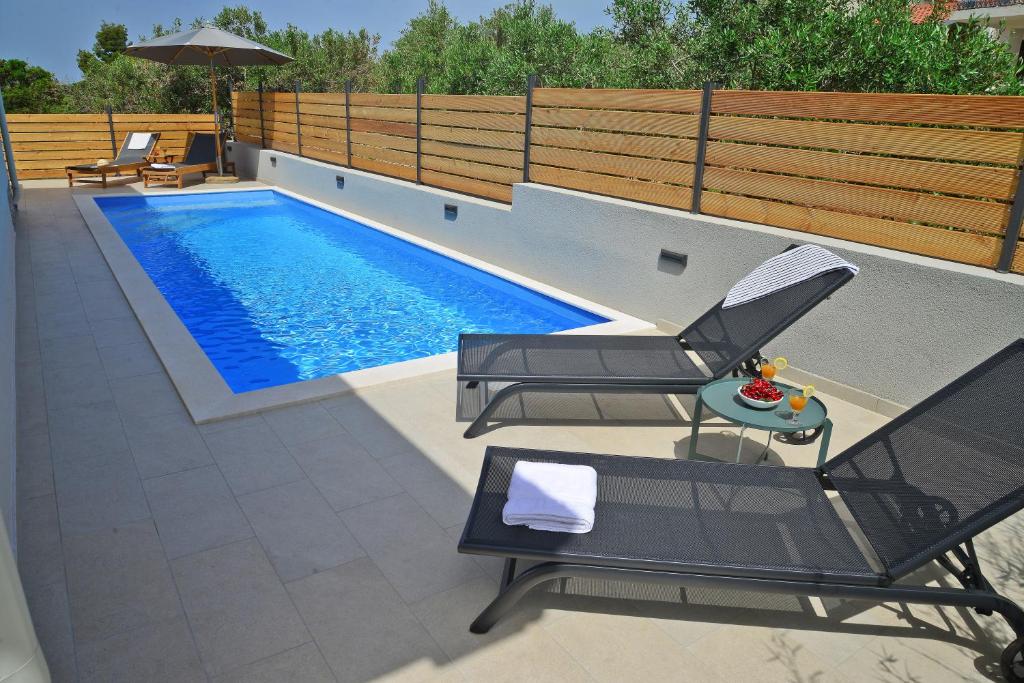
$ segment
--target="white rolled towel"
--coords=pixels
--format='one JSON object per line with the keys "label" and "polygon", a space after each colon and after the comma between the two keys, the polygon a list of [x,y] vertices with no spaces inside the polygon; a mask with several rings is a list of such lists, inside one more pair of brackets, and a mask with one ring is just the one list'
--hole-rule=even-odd
{"label": "white rolled towel", "polygon": [[518,461],[514,468],[508,492],[508,499],[503,509],[503,522],[508,525],[524,525],[533,530],[575,533],[588,533],[593,527],[597,488],[597,473],[592,467],[586,466],[524,461]]}

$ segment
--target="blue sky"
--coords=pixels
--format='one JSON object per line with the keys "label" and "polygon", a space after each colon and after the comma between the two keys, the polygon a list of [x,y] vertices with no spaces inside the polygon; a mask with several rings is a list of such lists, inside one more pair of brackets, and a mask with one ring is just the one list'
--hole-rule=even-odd
{"label": "blue sky", "polygon": [[[380,34],[385,48],[396,38],[409,18],[422,11],[428,0],[232,0],[176,0],[170,3],[139,0],[0,0],[0,58],[19,58],[51,70],[62,80],[75,80],[80,76],[75,62],[76,50],[91,48],[96,30],[102,20],[127,24],[130,41],[149,33],[153,23],[168,24],[177,16],[187,23],[197,16],[213,17],[223,5],[245,4],[262,12],[272,29],[290,22],[310,32],[318,32],[328,27],[345,30],[363,27]],[[608,3],[602,0],[547,0],[562,18],[575,22],[580,31],[588,31],[595,26],[608,24],[604,9]],[[447,0],[446,4],[461,20],[473,19],[497,6],[506,4],[505,0]]]}

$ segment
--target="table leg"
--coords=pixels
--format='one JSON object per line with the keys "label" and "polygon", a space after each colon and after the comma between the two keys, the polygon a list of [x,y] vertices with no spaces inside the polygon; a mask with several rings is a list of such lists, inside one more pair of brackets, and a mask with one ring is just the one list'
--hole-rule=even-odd
{"label": "table leg", "polygon": [[745,423],[741,427],[735,462],[737,465],[740,461],[742,446],[742,441],[745,431],[747,427]]}
{"label": "table leg", "polygon": [[764,450],[758,458],[756,462],[759,463],[763,460],[766,461],[770,447],[773,431],[769,429],[767,442]]}
{"label": "table leg", "polygon": [[817,466],[821,467],[824,463],[826,459],[832,428],[832,423],[830,419],[826,418],[822,425],[823,430],[822,433],[817,462]]}
{"label": "table leg", "polygon": [[693,459],[696,454],[696,447],[702,412],[702,395],[700,390],[698,390],[695,403],[694,411],[691,417],[692,422],[691,435],[688,452],[688,459]]}

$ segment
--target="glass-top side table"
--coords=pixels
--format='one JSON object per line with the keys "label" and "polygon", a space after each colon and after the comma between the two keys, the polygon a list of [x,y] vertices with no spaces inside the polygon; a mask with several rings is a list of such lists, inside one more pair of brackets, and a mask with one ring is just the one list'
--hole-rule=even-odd
{"label": "glass-top side table", "polygon": [[[697,443],[703,408],[741,427],[735,462],[739,462],[742,450],[742,440],[747,427],[769,432],[768,443],[756,463],[766,457],[770,447],[772,434],[776,432],[789,433],[802,432],[822,428],[821,440],[817,464],[821,466],[826,456],[832,425],[827,416],[827,408],[817,397],[811,397],[804,410],[799,413],[796,424],[790,422],[793,413],[786,398],[778,405],[770,409],[757,409],[746,404],[738,394],[738,388],[751,380],[746,377],[723,379],[707,384],[698,391],[693,417],[688,457],[693,458],[697,453]],[[787,394],[796,388],[780,382],[772,382],[782,391]]]}

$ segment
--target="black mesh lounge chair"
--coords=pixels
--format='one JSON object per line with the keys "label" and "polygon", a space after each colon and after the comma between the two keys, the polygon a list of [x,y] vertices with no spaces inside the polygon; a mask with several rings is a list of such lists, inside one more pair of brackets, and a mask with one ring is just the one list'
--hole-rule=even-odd
{"label": "black mesh lounge chair", "polygon": [[109,163],[103,165],[91,164],[72,165],[65,167],[69,187],[73,186],[75,177],[86,176],[100,176],[102,186],[107,188],[107,175],[124,173],[131,171],[139,175],[142,168],[151,163],[160,134],[155,132],[149,133],[150,137],[145,147],[140,149],[128,149],[129,143],[135,133],[129,132],[126,137],[116,158]]}
{"label": "black mesh lounge chair", "polygon": [[[853,274],[845,269],[824,274],[752,302],[723,310],[721,301],[674,337],[662,336],[590,335],[533,335],[463,334],[459,336],[457,380],[473,390],[479,382],[511,383],[497,392],[463,434],[470,439],[486,431],[488,420],[509,396],[523,392],[695,394],[702,385],[723,377],[756,360],[761,348],[852,278]],[[694,353],[708,369],[706,373],[687,353]]]}
{"label": "black mesh lounge chair", "polygon": [[[143,169],[144,186],[148,188],[151,184],[174,183],[179,189],[183,187],[185,176],[192,173],[200,173],[205,177],[207,173],[217,171],[216,156],[215,135],[211,133],[190,133],[186,142],[186,146],[182,162],[164,164],[171,168],[149,168]],[[224,162],[224,169],[233,171],[234,167],[233,162]]]}
{"label": "black mesh lounge chair", "polygon": [[[599,578],[858,599],[969,607],[983,614],[999,613],[1008,621],[1018,638],[1004,651],[1003,662],[1009,681],[1024,681],[1024,610],[996,592],[982,573],[971,539],[1024,507],[1024,422],[1020,415],[1019,388],[1024,372],[1024,342],[1022,338],[896,419],[816,469],[536,451],[489,447],[476,494],[459,546],[460,552],[505,557],[506,563],[499,595],[472,623],[472,632],[485,632],[533,586],[562,577]],[[579,535],[533,531],[504,525],[500,517],[513,467],[518,459],[590,465],[598,471],[598,497],[593,531]],[[896,582],[934,560],[954,577],[963,589],[907,585]],[[825,489],[838,491],[870,549],[862,550],[829,502]],[[541,562],[516,576],[517,558]]]}

